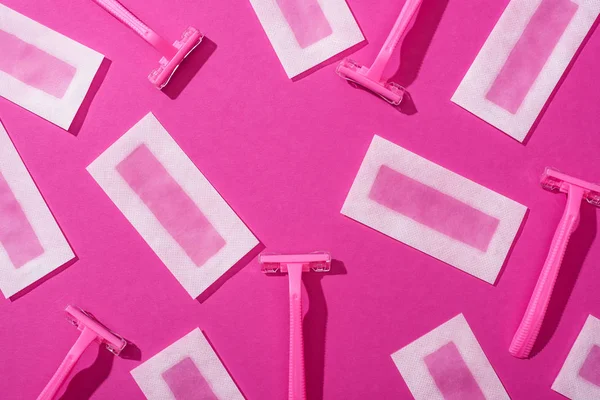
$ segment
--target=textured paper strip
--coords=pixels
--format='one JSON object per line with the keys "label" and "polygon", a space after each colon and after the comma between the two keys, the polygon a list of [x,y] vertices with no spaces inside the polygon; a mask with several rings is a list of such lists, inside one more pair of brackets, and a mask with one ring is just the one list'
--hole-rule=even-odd
{"label": "textured paper strip", "polygon": [[197,297],[245,255],[257,245],[258,241],[152,114],[148,114],[86,168],[89,172],[139,233],[192,297]]}
{"label": "textured paper strip", "polygon": [[460,314],[391,355],[394,362],[412,394],[416,400],[478,400],[482,399],[493,400],[510,399],[503,386],[469,326],[463,315]]}
{"label": "textured paper strip", "polygon": [[600,0],[512,0],[501,17],[453,96],[452,101],[516,139],[523,141],[593,24],[600,12]]}
{"label": "textured paper strip", "polygon": [[553,390],[572,400],[589,400],[600,399],[600,320],[593,316],[589,315],[581,331],[567,357],[559,373],[552,386]]}
{"label": "textured paper strip", "polygon": [[200,329],[197,328],[137,367],[130,372],[147,399],[152,400],[244,400],[243,396]]}
{"label": "textured paper strip", "polygon": [[3,126],[0,123],[0,289],[5,297],[10,297],[75,257],[71,249],[16,150]]}
{"label": "textured paper strip", "polygon": [[513,201],[402,148],[376,135],[369,148],[341,211],[345,215],[353,219],[490,283],[494,283],[521,224],[527,208]]}
{"label": "textured paper strip", "polygon": [[256,14],[289,78],[292,78],[364,40],[363,36],[345,0],[249,0]]}
{"label": "textured paper strip", "polygon": [[87,93],[104,57],[99,53],[84,46],[52,30],[5,6],[0,4],[0,85],[0,95],[20,106],[65,129],[69,128]]}

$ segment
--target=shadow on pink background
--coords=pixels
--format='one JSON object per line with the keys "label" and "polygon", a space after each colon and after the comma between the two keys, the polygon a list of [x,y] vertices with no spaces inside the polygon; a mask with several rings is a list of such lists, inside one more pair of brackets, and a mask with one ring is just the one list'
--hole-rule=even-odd
{"label": "shadow on pink background", "polygon": [[[562,399],[549,388],[588,314],[600,315],[597,286],[600,278],[597,210],[583,206],[581,225],[573,236],[534,358],[525,361],[512,358],[507,350],[537,279],[566,198],[542,190],[537,182],[546,165],[589,181],[600,181],[595,162],[600,144],[598,126],[600,82],[596,78],[600,40],[596,31],[588,40],[524,146],[463,110],[449,100],[509,1],[427,1],[390,71],[407,87],[414,102],[414,112],[399,112],[377,97],[351,87],[335,74],[336,63],[327,63],[292,83],[284,72],[248,1],[199,3],[192,0],[127,0],[125,5],[167,38],[174,40],[188,24],[200,28],[214,44],[189,71],[190,80],[172,94],[158,92],[146,79],[158,60],[154,50],[92,1],[46,0],[35,2],[6,0],[2,3],[106,55],[110,65],[74,136],[1,98],[0,113],[6,128],[79,259],[12,302],[6,299],[0,306],[2,361],[0,365],[0,397],[4,400],[36,398],[78,335],[62,314],[68,303],[88,309],[109,327],[137,345],[138,357],[118,358],[93,348],[84,354],[64,392],[64,399],[144,399],[128,371],[198,326],[207,334],[223,363],[248,399],[280,399],[286,397],[288,360],[288,289],[286,279],[264,277],[255,258],[262,248],[257,248],[200,301],[191,298],[91,177],[84,168],[148,112],[153,111],[182,148],[270,252],[329,250],[335,259],[342,260],[346,273],[303,277],[310,304],[304,321],[308,394],[311,399],[369,399],[410,398],[410,393],[389,355],[462,311],[512,399]],[[530,212],[496,286],[490,285],[342,216],[339,212],[374,133],[527,206]],[[352,58],[368,66],[374,59],[403,5],[384,1],[348,0],[369,44],[356,47]]]}

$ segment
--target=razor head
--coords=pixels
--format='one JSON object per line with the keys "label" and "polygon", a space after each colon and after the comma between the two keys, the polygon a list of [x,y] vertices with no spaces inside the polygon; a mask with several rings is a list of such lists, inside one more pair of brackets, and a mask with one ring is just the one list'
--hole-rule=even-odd
{"label": "razor head", "polygon": [[266,254],[264,253],[259,256],[259,261],[263,273],[286,273],[290,264],[302,264],[302,268],[303,272],[328,272],[331,268],[331,255],[327,252],[315,252],[308,254]]}
{"label": "razor head", "polygon": [[79,308],[69,305],[65,309],[67,320],[70,322],[80,330],[87,328],[91,330],[96,334],[98,343],[106,346],[106,348],[114,354],[118,356],[125,347],[127,342],[123,337],[111,331],[103,325],[91,314]]}
{"label": "razor head", "polygon": [[550,168],[546,168],[541,178],[541,185],[545,190],[567,193],[569,189],[569,186],[577,186],[583,189],[584,193],[584,199],[589,203],[597,207],[600,207],[600,185],[593,184],[570,176],[559,172],[557,170]]}
{"label": "razor head", "polygon": [[393,82],[380,82],[372,80],[368,75],[369,68],[365,67],[350,59],[344,59],[338,66],[336,70],[337,74],[344,79],[350,82],[361,86],[378,95],[389,103],[396,106],[400,105],[401,102],[406,91],[405,88]]}
{"label": "razor head", "polygon": [[173,47],[177,50],[175,54],[170,60],[165,57],[161,58],[159,67],[151,72],[148,78],[153,85],[160,89],[164,88],[168,83],[175,72],[183,60],[202,42],[204,35],[195,28],[193,27],[188,27],[183,33],[179,40],[174,42]]}

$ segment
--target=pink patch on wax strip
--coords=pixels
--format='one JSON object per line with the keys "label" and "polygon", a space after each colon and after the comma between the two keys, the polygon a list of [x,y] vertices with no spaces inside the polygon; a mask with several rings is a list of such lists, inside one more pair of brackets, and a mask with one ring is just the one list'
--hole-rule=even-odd
{"label": "pink patch on wax strip", "polygon": [[189,356],[162,373],[162,377],[169,387],[176,400],[218,400],[208,383],[200,372],[195,364]]}
{"label": "pink patch on wax strip", "polygon": [[9,33],[0,30],[0,70],[12,76],[16,79],[30,86],[43,91],[59,99],[63,97],[76,73],[76,68],[69,64]]}
{"label": "pink patch on wax strip", "polygon": [[225,241],[219,234],[186,192],[171,176],[161,163],[152,153],[146,145],[142,144],[118,164],[116,168],[119,173],[147,206],[161,224],[197,266],[201,266],[225,245]]}
{"label": "pink patch on wax strip", "polygon": [[417,222],[470,246],[485,252],[499,224],[499,220],[480,211],[454,198],[420,182],[398,172],[383,164],[379,170],[369,194],[370,199]]}
{"label": "pink patch on wax strip", "polygon": [[330,35],[333,31],[317,0],[277,0],[277,4],[293,32],[297,41],[301,48],[305,48]]}
{"label": "pink patch on wax strip", "polygon": [[579,376],[580,376],[587,381],[592,383],[600,387],[600,346],[594,345],[591,349],[586,358],[579,372]]}
{"label": "pink patch on wax strip", "polygon": [[464,361],[454,342],[449,342],[434,352],[424,357],[424,361],[439,390],[442,394],[445,400],[485,400],[485,397],[468,367]]}
{"label": "pink patch on wax strip", "polygon": [[2,174],[0,172],[0,241],[15,268],[19,268],[28,262],[44,253],[44,249],[20,205]]}
{"label": "pink patch on wax strip", "polygon": [[542,0],[521,36],[509,55],[507,60],[487,94],[486,98],[501,107],[513,114],[517,112],[525,98],[553,51],[562,35],[578,9],[578,5],[569,0]]}

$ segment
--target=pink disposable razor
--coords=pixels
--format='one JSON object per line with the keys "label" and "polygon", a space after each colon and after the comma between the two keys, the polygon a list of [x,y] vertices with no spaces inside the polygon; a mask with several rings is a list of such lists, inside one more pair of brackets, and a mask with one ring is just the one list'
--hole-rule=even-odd
{"label": "pink disposable razor", "polygon": [[330,272],[331,257],[329,253],[323,252],[318,253],[295,255],[283,255],[261,254],[259,258],[264,273],[287,273],[289,278],[290,322],[290,349],[289,372],[289,400],[306,400],[304,365],[302,322],[302,292],[301,288],[302,272]]}
{"label": "pink disposable razor", "polygon": [[123,350],[127,342],[123,338],[109,330],[97,321],[93,316],[78,308],[69,305],[65,308],[67,319],[81,331],[80,336],[70,350],[58,369],[37,399],[38,400],[50,400],[54,399],[57,393],[79,359],[88,346],[95,341],[101,345],[105,345],[108,350],[117,355]]}
{"label": "pink disposable razor", "polygon": [[382,80],[383,73],[391,57],[396,46],[408,31],[413,23],[422,2],[422,0],[407,0],[402,10],[382,48],[376,58],[371,68],[365,67],[350,59],[344,59],[339,65],[336,71],[343,78],[349,81],[360,85],[378,95],[388,102],[393,105],[399,105],[403,98],[406,89],[396,83]]}
{"label": "pink disposable razor", "polygon": [[541,179],[541,184],[544,189],[560,192],[567,194],[567,202],[565,210],[552,241],[550,250],[523,318],[510,346],[509,351],[513,356],[520,358],[528,358],[540,330],[567,246],[570,237],[579,224],[580,205],[583,198],[596,207],[600,207],[600,186],[583,181],[558,172],[548,167]]}
{"label": "pink disposable razor", "polygon": [[192,27],[188,27],[183,33],[180,40],[176,41],[172,45],[152,30],[136,17],[121,4],[116,0],[93,0],[98,4],[123,23],[132,29],[158,51],[162,54],[159,67],[151,72],[148,78],[159,90],[165,87],[181,63],[201,42],[204,36],[196,29]]}

